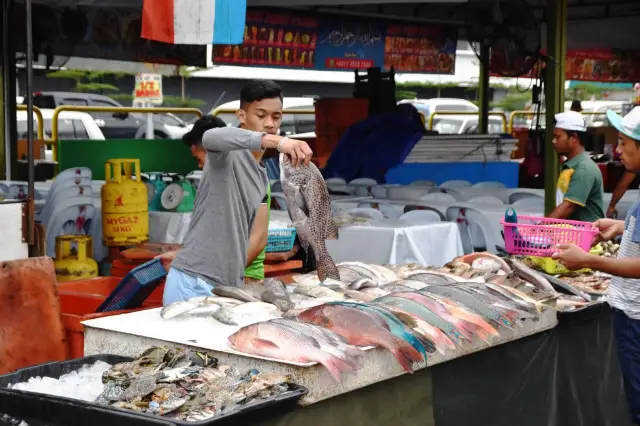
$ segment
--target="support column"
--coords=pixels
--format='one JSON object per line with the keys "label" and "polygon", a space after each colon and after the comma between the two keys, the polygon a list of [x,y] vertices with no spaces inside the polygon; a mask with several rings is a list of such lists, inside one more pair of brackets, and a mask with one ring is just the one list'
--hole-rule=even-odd
{"label": "support column", "polygon": [[488,125],[489,123],[488,116],[490,100],[490,78],[489,73],[490,47],[484,43],[482,43],[480,49],[480,54],[481,58],[480,63],[480,70],[478,91],[479,97],[479,106],[480,110],[478,128],[478,132],[482,134],[488,134]]}
{"label": "support column", "polygon": [[567,42],[566,32],[567,22],[567,0],[547,1],[546,17],[547,29],[547,52],[549,59],[545,72],[545,105],[546,111],[545,152],[545,213],[549,214],[556,206],[556,188],[559,172],[558,157],[554,150],[552,142],[553,138],[554,118],[555,114],[564,111],[565,73]]}

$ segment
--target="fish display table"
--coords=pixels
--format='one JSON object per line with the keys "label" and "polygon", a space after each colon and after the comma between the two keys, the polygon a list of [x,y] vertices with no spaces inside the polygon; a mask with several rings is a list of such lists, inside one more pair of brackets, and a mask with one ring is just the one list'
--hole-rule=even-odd
{"label": "fish display table", "polygon": [[[375,348],[367,351],[363,357],[362,367],[358,371],[345,375],[341,382],[336,382],[325,368],[315,363],[294,363],[274,360],[237,352],[228,347],[227,338],[240,328],[221,324],[212,319],[190,317],[173,319],[169,321],[161,319],[159,309],[155,309],[116,316],[107,317],[84,322],[85,328],[85,355],[104,354],[135,356],[151,346],[162,345],[173,345],[207,350],[222,362],[246,369],[256,368],[261,371],[290,374],[295,382],[308,388],[310,393],[301,401],[302,406],[312,404],[405,374],[390,352]],[[523,327],[510,330],[502,329],[500,337],[493,340],[491,346],[500,345],[554,328],[558,322],[556,312],[548,310],[542,313],[538,322],[525,321]],[[491,347],[477,338],[472,343],[453,351],[449,351],[444,355],[437,353],[429,355],[428,366],[443,363]]]}

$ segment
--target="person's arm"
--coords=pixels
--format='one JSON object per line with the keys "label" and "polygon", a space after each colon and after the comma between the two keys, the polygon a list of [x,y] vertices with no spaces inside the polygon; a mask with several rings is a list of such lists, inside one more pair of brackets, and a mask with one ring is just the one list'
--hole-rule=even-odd
{"label": "person's arm", "polygon": [[624,195],[627,190],[635,179],[636,178],[636,174],[632,172],[626,172],[618,182],[615,187],[612,196],[610,203],[607,210],[607,216],[609,217],[616,212],[616,205]]}
{"label": "person's arm", "polygon": [[266,203],[262,203],[258,209],[256,215],[250,234],[248,245],[247,262],[247,266],[251,265],[261,252],[263,251],[267,244],[268,237],[269,215],[269,207]]}
{"label": "person's arm", "polygon": [[576,209],[579,206],[571,201],[565,200],[550,213],[547,217],[557,219],[567,219]]}
{"label": "person's arm", "polygon": [[636,257],[622,258],[623,259],[615,258],[609,258],[602,256],[589,255],[587,262],[585,264],[587,268],[603,272],[605,273],[623,278],[638,279],[640,278],[640,258]]}
{"label": "person's arm", "polygon": [[562,203],[556,207],[552,213],[547,217],[558,219],[568,219],[569,217],[579,206],[584,207],[586,204],[593,185],[594,177],[590,175],[582,168],[577,168],[571,176],[569,184]]}

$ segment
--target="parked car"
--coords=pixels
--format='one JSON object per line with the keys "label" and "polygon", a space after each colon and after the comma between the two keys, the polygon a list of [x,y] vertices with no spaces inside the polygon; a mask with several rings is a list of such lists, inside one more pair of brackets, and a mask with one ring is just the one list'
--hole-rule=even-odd
{"label": "parked car", "polygon": [[[281,135],[291,135],[301,133],[315,132],[315,114],[287,114],[285,110],[298,109],[314,109],[315,99],[310,97],[285,97],[283,100],[283,109],[284,113],[280,131]],[[223,112],[216,115],[220,118],[229,126],[238,126],[239,122],[234,113],[227,112]],[[211,114],[215,114],[216,111],[227,110],[236,110],[240,108],[240,101],[236,100],[219,106],[210,111]]]}
{"label": "parked car", "polygon": [[[95,119],[95,123],[100,127],[105,138],[109,139],[118,138],[142,138],[146,133],[146,121],[142,114],[132,114],[124,112],[108,113],[99,112],[89,114]],[[110,107],[123,107],[120,103],[107,96],[95,94],[70,92],[35,92],[33,98],[34,105],[40,108],[52,109],[64,105]],[[177,117],[164,114],[154,114],[154,135],[156,139],[179,138],[191,128]]]}
{"label": "parked car", "polygon": [[[460,112],[479,113],[479,107],[473,103],[465,99],[447,98],[434,98],[430,99],[411,99],[398,101],[398,104],[411,104],[425,117],[425,123],[427,123],[434,112]],[[472,115],[468,115],[467,117],[472,117]]]}
{"label": "parked car", "polygon": [[[447,115],[437,115],[434,117],[432,130],[437,131],[441,134],[474,134],[478,132],[479,117],[475,116]],[[488,134],[496,134],[509,133],[505,128],[503,120],[499,118],[489,116]]]}
{"label": "parked car", "polygon": [[[78,139],[91,140],[105,140],[105,137],[100,128],[96,123],[92,116],[87,113],[71,111],[62,111],[59,116],[58,121],[58,135],[60,140],[74,140]],[[17,111],[17,136],[18,140],[27,140],[27,111]],[[45,139],[50,139],[52,136],[52,120],[54,109],[41,109],[43,120]],[[44,159],[51,160],[53,157],[51,147],[46,148]],[[37,137],[37,119],[34,113],[34,137]]]}

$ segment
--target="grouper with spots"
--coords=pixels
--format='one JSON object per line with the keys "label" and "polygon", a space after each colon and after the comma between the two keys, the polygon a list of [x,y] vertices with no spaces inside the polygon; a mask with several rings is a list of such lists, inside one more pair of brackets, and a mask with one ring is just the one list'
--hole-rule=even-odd
{"label": "grouper with spots", "polygon": [[310,163],[307,167],[301,166],[297,168],[292,165],[284,154],[280,154],[281,182],[287,203],[288,213],[296,229],[299,240],[305,250],[311,247],[316,259],[318,279],[323,282],[328,278],[340,280],[340,274],[326,247],[325,240],[337,240],[339,236],[338,229],[334,222],[331,207],[331,200],[323,176],[314,164]]}

